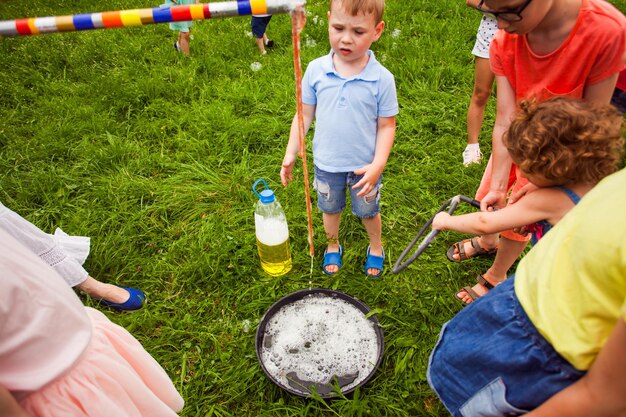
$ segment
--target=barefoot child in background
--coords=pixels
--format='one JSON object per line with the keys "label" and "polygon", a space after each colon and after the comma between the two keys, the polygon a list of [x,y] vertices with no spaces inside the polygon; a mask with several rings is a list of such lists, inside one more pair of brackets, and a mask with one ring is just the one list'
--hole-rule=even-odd
{"label": "barefoot child in background", "polygon": [[[474,65],[474,85],[471,99],[467,114],[467,145],[463,153],[463,162],[464,166],[480,162],[482,158],[482,154],[480,150],[479,137],[484,118],[485,109],[491,94],[493,84],[495,77],[490,67],[489,58],[489,48],[493,37],[498,29],[496,20],[488,15],[483,15],[477,32],[475,44],[471,53],[475,56]],[[466,4],[470,7],[475,8],[478,4],[480,0],[466,0]]]}
{"label": "barefoot child in background", "polygon": [[[503,142],[515,164],[519,167],[522,176],[539,188],[515,202],[499,210],[452,216],[444,212],[436,214],[431,227],[442,230],[454,230],[465,233],[482,234],[493,233],[532,225],[525,231],[531,231],[537,240],[572,209],[584,195],[602,179],[618,169],[623,157],[622,116],[611,105],[601,105],[568,98],[556,98],[542,103],[522,102],[520,111],[503,137]],[[465,287],[455,296],[467,305],[498,284],[479,274],[477,287]]]}
{"label": "barefoot child in background", "polygon": [[[384,253],[381,236],[382,228],[379,204],[382,174],[395,138],[395,115],[399,113],[394,76],[378,62],[369,48],[381,36],[384,26],[383,20],[384,0],[331,0],[328,14],[331,51],[328,55],[314,60],[308,65],[302,82],[303,98],[303,116],[306,132],[315,118],[316,124],[313,142],[313,153],[315,168],[314,184],[317,191],[318,207],[323,213],[323,221],[328,243],[322,266],[324,274],[333,275],[342,267],[343,248],[339,242],[339,230],[341,213],[346,204],[346,187],[350,192],[353,214],[362,219],[370,241],[366,254],[364,271],[367,276],[377,277],[382,274],[384,266]],[[289,140],[281,170],[281,181],[286,186],[292,179],[292,172],[299,149],[297,114],[292,123]]]}
{"label": "barefoot child in background", "polygon": [[4,417],[20,416],[41,417],[78,416],[87,417],[138,416],[175,417],[185,404],[167,374],[134,337],[123,328],[111,322],[105,315],[94,309],[83,306],[71,289],[57,273],[28,249],[4,231],[0,230],[0,363],[0,414]]}
{"label": "barefoot child in background", "polygon": [[[180,21],[178,22],[171,22],[169,25],[170,29],[174,31],[178,31],[178,37],[176,42],[174,42],[174,48],[180,53],[186,56],[190,56],[190,50],[189,46],[190,38],[190,29],[193,25],[193,21]],[[160,7],[170,7],[175,6],[195,4],[199,3],[199,0],[166,0],[166,3]]]}
{"label": "barefoot child in background", "polygon": [[271,15],[267,14],[263,14],[261,15],[252,15],[251,20],[251,30],[256,40],[256,43],[260,53],[264,55],[267,54],[266,47],[271,49],[274,45],[274,41],[268,38],[266,33],[268,25],[272,17]]}
{"label": "barefoot child in background", "polygon": [[[626,44],[626,17],[605,0],[481,0],[476,9],[497,18],[499,30],[493,38],[490,48],[490,62],[492,70],[496,76],[497,92],[496,118],[492,136],[492,152],[475,197],[481,204],[481,210],[486,211],[488,207],[501,208],[505,206],[508,192],[513,191],[512,198],[529,190],[526,179],[521,177],[502,141],[502,135],[507,130],[521,100],[533,98],[541,102],[556,96],[566,96],[601,103],[609,103],[619,73],[624,67],[623,57]],[[508,229],[499,235],[489,234],[458,242],[448,249],[447,257],[455,263],[478,256],[497,254],[493,264],[483,275],[489,282],[496,283],[505,279],[510,268],[525,248],[528,239]],[[474,291],[482,290],[476,285]]]}

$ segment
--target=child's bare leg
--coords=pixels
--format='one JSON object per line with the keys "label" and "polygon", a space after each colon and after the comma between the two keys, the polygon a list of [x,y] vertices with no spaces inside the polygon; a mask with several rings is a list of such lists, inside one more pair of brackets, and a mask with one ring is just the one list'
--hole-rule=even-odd
{"label": "child's bare leg", "polygon": [[[326,235],[328,243],[327,252],[331,253],[334,252],[339,252],[339,238],[338,240],[341,215],[341,213],[330,214],[323,213],[323,222]],[[325,267],[326,271],[331,274],[336,272],[340,269],[338,265],[331,264]]]}
{"label": "child's bare leg", "polygon": [[[498,252],[492,265],[483,275],[485,279],[495,286],[507,278],[508,271],[519,257],[528,243],[527,241],[515,241],[501,236]],[[482,296],[488,292],[487,288],[480,284],[476,284],[472,288],[478,295]],[[465,291],[461,291],[456,295],[466,303],[470,303],[472,300]]]}
{"label": "child's bare leg", "polygon": [[123,303],[129,300],[130,296],[129,292],[122,288],[111,284],[101,282],[89,276],[83,282],[77,285],[77,288],[84,292],[94,299],[102,299],[114,303]]}
{"label": "child's bare leg", "polygon": [[494,78],[494,74],[491,72],[489,59],[475,57],[475,70],[474,87],[467,114],[467,122],[468,144],[477,144],[484,117],[485,109],[491,94]]}
{"label": "child's bare leg", "polygon": [[[376,256],[383,256],[382,237],[382,227],[381,216],[379,212],[378,214],[373,217],[369,218],[363,218],[362,221],[366,230],[367,231],[370,243],[370,254]],[[382,272],[378,269],[374,268],[368,268],[368,274],[372,275],[376,275]]]}
{"label": "child's bare leg", "polygon": [[179,32],[178,39],[178,44],[181,51],[185,56],[189,56],[190,55],[189,42],[190,32]]}
{"label": "child's bare leg", "polygon": [[266,54],[265,45],[265,43],[266,37],[264,33],[263,37],[259,38],[256,38],[256,43],[258,48],[261,53],[262,54]]}

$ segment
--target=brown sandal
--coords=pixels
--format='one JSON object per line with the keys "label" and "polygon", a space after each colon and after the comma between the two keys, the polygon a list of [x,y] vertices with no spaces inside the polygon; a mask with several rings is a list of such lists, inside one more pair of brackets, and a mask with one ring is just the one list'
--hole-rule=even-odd
{"label": "brown sandal", "polygon": [[[480,257],[491,256],[495,255],[497,251],[497,245],[495,248],[489,249],[481,247],[478,241],[478,237],[473,237],[473,238],[454,243],[448,250],[445,254],[450,261],[459,263],[459,262],[476,257]],[[465,243],[469,242],[475,250],[474,254],[468,256],[465,251]],[[454,254],[459,254],[459,259],[454,259]]]}
{"label": "brown sandal", "polygon": [[[480,295],[473,290],[471,286],[466,286],[457,291],[454,296],[457,299],[461,301],[466,305],[470,304],[477,299],[483,296],[492,289],[494,288],[494,285],[486,279],[483,275],[479,274],[477,277],[477,282],[483,286],[487,291],[484,295]],[[472,301],[468,302],[465,302],[464,297],[459,297],[458,294],[463,291],[465,291]]]}

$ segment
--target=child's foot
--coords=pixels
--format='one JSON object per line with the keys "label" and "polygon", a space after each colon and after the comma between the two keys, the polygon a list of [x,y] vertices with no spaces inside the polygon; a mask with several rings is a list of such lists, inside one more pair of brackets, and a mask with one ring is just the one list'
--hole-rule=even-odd
{"label": "child's foot", "polygon": [[266,50],[262,50],[259,52],[263,55],[266,55],[267,53],[267,51]]}
{"label": "child's foot", "polygon": [[497,245],[494,247],[484,247],[480,241],[481,238],[477,236],[470,239],[465,239],[462,241],[454,243],[447,251],[446,255],[449,260],[455,262],[459,262],[476,257],[493,256],[497,251]]}
{"label": "child's foot", "polygon": [[324,253],[322,268],[323,272],[328,275],[333,275],[338,272],[342,265],[343,249],[341,245],[334,244],[334,245],[329,244],[327,248]]}
{"label": "child's foot", "polygon": [[265,42],[265,46],[269,48],[273,48],[274,46],[274,41],[270,39],[269,39]]}
{"label": "child's foot", "polygon": [[477,284],[472,287],[468,286],[464,287],[455,294],[455,298],[461,301],[466,305],[470,304],[478,298],[482,297],[486,294],[497,285],[501,283],[501,281],[486,278],[487,274],[487,273],[481,275],[479,274],[477,278]]}
{"label": "child's foot", "polygon": [[463,152],[463,165],[467,167],[471,164],[480,162],[482,158],[482,154],[478,143],[474,144],[468,144]]}
{"label": "child's foot", "polygon": [[384,250],[381,246],[379,250],[372,250],[369,245],[366,254],[366,261],[364,267],[364,271],[367,276],[371,278],[377,278],[383,273],[384,269],[384,261],[385,257]]}
{"label": "child's foot", "polygon": [[145,294],[141,291],[135,288],[129,287],[119,287],[129,293],[129,297],[125,302],[121,303],[110,302],[105,299],[100,299],[100,304],[119,310],[128,311],[138,310],[138,309],[142,308],[145,302],[146,298]]}
{"label": "child's foot", "polygon": [[84,282],[78,285],[79,289],[84,292],[90,297],[96,300],[100,300],[104,304],[122,310],[135,310],[141,307],[145,300],[145,296],[141,291],[134,288],[122,287],[98,281],[89,276]]}

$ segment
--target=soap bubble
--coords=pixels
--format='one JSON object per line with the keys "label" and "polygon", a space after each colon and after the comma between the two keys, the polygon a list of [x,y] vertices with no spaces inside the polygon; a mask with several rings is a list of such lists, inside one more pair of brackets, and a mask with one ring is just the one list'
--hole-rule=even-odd
{"label": "soap bubble", "polygon": [[242,325],[242,329],[244,333],[247,333],[250,329],[251,324],[249,320],[245,319],[247,320],[243,320],[241,324]]}

